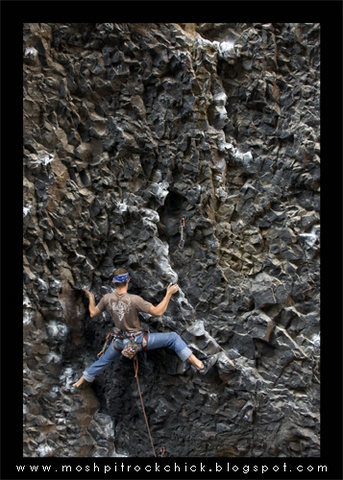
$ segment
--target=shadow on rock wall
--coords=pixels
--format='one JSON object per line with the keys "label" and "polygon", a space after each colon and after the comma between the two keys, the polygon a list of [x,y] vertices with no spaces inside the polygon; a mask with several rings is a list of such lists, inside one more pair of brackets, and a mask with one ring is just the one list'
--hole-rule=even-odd
{"label": "shadow on rock wall", "polygon": [[[151,456],[151,450],[134,378],[132,364],[124,359],[109,368],[90,385],[75,393],[71,387],[84,368],[93,362],[112,323],[106,313],[92,321],[81,288],[90,288],[97,301],[111,289],[110,282],[114,268],[125,266],[131,275],[130,291],[156,304],[163,298],[168,283],[178,281],[181,289],[162,318],[141,317],[149,331],[177,331],[199,357],[215,356],[216,364],[204,378],[166,349],[139,355],[142,390],[154,442],[173,456],[319,456],[319,180],[319,24],[24,24],[24,421],[24,456]],[[185,218],[183,250],[179,248],[181,218]]]}

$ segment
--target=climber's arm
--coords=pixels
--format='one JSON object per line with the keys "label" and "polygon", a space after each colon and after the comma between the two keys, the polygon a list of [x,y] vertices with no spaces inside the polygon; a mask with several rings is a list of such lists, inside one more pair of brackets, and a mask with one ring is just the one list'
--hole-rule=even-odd
{"label": "climber's arm", "polygon": [[165,296],[161,302],[156,306],[151,305],[150,311],[149,313],[154,316],[162,316],[165,312],[166,311],[171,298],[173,294],[177,292],[179,290],[179,286],[176,284],[170,284],[167,289],[166,295]]}
{"label": "climber's arm", "polygon": [[96,306],[95,305],[95,301],[94,294],[84,289],[84,293],[88,296],[89,302],[89,309],[90,317],[92,318],[100,314],[101,313],[100,309]]}

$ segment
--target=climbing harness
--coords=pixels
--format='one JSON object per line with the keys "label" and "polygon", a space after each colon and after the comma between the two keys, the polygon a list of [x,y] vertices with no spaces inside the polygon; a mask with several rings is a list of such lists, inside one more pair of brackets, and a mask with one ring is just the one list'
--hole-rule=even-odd
{"label": "climbing harness", "polygon": [[[137,344],[134,339],[142,334],[142,332],[136,332],[130,333],[119,331],[117,332],[109,332],[106,336],[105,341],[101,350],[97,355],[100,358],[105,352],[109,346],[112,341],[115,350],[119,352],[127,358],[132,359],[139,350],[139,346]],[[148,345],[148,333],[144,331],[141,345],[142,343],[142,350],[146,352]],[[125,345],[123,349],[119,349],[115,344],[116,339],[122,340],[129,339],[129,342]]]}
{"label": "climbing harness", "polygon": [[135,375],[134,375],[136,379],[138,391],[140,398],[142,408],[148,433],[153,452],[155,458],[157,456],[153,441],[149,425],[145,410],[144,404],[141,391],[140,384],[138,376],[138,360],[137,356],[133,356],[133,362]]}
{"label": "climbing harness", "polygon": [[184,237],[185,219],[183,216],[180,220],[180,233],[181,237],[179,242],[178,245],[180,250],[183,250],[185,242]]}

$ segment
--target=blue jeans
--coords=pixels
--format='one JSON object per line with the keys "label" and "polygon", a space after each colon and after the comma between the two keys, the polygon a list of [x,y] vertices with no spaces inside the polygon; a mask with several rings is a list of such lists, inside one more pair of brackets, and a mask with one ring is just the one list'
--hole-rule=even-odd
{"label": "blue jeans", "polygon": [[[192,353],[190,349],[176,332],[172,332],[168,333],[148,333],[148,345],[147,350],[151,350],[163,347],[166,347],[173,350],[179,357],[183,361],[187,360]],[[123,340],[115,339],[115,345],[120,351],[115,350],[112,341],[104,354],[87,369],[83,373],[85,380],[92,383],[96,376],[102,372],[104,368],[114,360],[120,357],[121,353],[120,352],[129,341],[128,339]],[[134,342],[137,343],[141,351],[142,349],[141,341],[142,343],[143,334],[142,334],[134,338]]]}

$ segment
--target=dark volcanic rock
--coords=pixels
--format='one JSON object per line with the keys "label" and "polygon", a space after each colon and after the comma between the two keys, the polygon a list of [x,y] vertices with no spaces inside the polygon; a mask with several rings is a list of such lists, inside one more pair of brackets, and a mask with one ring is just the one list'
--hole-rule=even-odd
{"label": "dark volcanic rock", "polygon": [[[178,281],[181,288],[162,319],[144,315],[143,324],[152,331],[178,331],[199,357],[212,356],[217,360],[206,376],[201,376],[167,349],[139,355],[142,391],[156,449],[165,446],[170,456],[319,456],[319,407],[319,211],[320,207],[319,128],[319,24],[48,24],[24,24],[24,456],[148,456],[152,454],[130,361],[120,360],[80,392],[72,392],[71,385],[96,356],[112,323],[106,313],[91,321],[81,287],[92,289],[97,301],[109,290],[112,270],[123,265],[131,272],[130,291],[156,304],[162,299],[168,283]],[[179,250],[180,218],[185,217],[184,250]]]}

